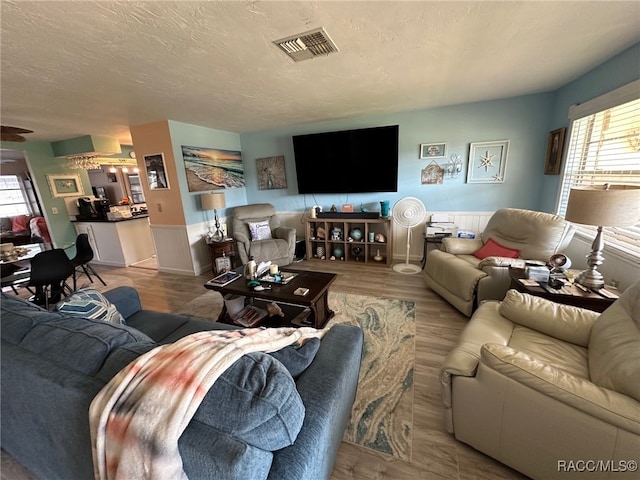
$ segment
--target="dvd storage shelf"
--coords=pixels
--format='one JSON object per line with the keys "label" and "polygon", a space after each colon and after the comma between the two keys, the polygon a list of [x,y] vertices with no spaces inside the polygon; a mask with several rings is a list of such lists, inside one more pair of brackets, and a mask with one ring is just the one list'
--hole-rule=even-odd
{"label": "dvd storage shelf", "polygon": [[386,265],[391,265],[392,257],[392,223],[390,218],[346,218],[342,216],[338,218],[307,218],[305,236],[307,260],[313,259],[331,261],[340,261],[359,262]]}

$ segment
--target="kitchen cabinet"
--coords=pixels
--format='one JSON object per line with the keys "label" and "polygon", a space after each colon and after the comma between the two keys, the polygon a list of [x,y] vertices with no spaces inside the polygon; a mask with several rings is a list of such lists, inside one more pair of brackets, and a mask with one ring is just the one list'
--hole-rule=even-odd
{"label": "kitchen cabinet", "polygon": [[134,218],[116,221],[74,221],[77,233],[87,233],[94,253],[93,263],[114,266],[128,266],[149,258],[156,254],[150,228],[148,217],[134,217]]}

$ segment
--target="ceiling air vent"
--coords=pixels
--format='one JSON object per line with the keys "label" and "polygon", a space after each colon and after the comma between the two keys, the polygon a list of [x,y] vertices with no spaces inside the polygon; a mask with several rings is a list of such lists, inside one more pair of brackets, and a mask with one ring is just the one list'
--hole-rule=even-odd
{"label": "ceiling air vent", "polygon": [[314,58],[315,56],[326,55],[340,51],[323,28],[319,28],[304,33],[291,36],[274,42],[280,48],[296,62]]}

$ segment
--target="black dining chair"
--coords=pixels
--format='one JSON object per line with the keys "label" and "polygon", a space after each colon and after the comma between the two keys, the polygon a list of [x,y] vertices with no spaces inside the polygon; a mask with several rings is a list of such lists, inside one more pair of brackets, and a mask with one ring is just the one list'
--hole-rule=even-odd
{"label": "black dining chair", "polygon": [[[26,286],[28,283],[30,275],[30,261],[24,261],[5,264],[0,265],[0,285],[4,291],[4,287],[10,287],[17,296],[18,292],[17,287],[22,286]],[[32,294],[36,293],[29,289]]]}
{"label": "black dining chair", "polygon": [[43,306],[48,309],[50,304],[57,303],[65,292],[71,293],[73,292],[66,281],[74,272],[74,267],[72,262],[63,249],[53,249],[41,252],[35,255],[31,260],[31,271],[28,286],[35,288],[35,294],[32,300],[37,304]]}
{"label": "black dining chair", "polygon": [[74,266],[73,277],[73,284],[74,292],[76,289],[77,273],[80,268],[93,284],[93,280],[90,274],[92,274],[98,278],[105,287],[107,285],[104,281],[89,263],[94,257],[94,253],[89,241],[88,234],[82,233],[76,237],[76,254],[71,260]]}

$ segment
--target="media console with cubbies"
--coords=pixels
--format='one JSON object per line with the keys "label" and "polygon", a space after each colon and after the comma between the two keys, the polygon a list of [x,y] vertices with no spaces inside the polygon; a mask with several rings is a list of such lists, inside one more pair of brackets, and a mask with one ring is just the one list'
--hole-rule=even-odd
{"label": "media console with cubbies", "polygon": [[[305,240],[306,244],[306,254],[308,260],[330,260],[333,255],[335,261],[359,262],[384,265],[391,265],[393,251],[392,246],[392,218],[349,218],[341,215],[339,218],[308,218],[306,224]],[[332,233],[336,229],[340,229],[342,235],[336,238]],[[318,231],[321,227],[324,231],[324,238],[319,238]],[[352,235],[355,229],[359,230],[360,235]],[[370,241],[370,233],[373,233],[373,241]],[[385,241],[379,241],[381,234]],[[353,238],[359,236],[360,239]],[[352,241],[348,241],[351,236]]]}

